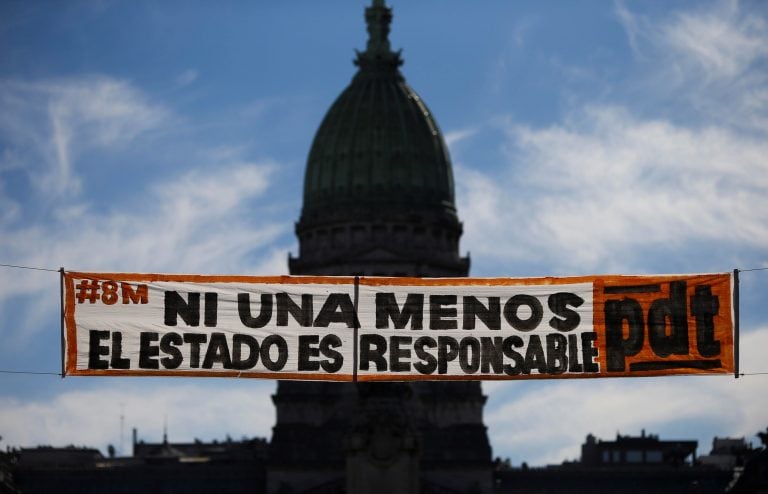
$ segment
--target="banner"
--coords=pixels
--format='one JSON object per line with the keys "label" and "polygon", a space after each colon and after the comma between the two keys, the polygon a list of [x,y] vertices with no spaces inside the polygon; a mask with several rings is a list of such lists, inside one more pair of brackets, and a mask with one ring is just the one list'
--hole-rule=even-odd
{"label": "banner", "polygon": [[410,380],[463,380],[651,376],[678,374],[721,374],[734,372],[733,276],[729,274],[515,278],[274,277],[222,276],[67,272],[63,274],[64,370],[67,375],[217,376],[339,381]]}

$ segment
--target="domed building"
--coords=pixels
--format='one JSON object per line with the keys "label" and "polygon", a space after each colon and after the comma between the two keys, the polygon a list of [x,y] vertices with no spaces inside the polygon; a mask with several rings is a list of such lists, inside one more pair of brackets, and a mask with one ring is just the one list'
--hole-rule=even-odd
{"label": "domed building", "polygon": [[352,81],[333,104],[319,127],[309,154],[304,184],[303,209],[296,230],[300,245],[299,257],[289,259],[291,274],[335,275],[436,276],[468,276],[469,259],[458,256],[458,245],[462,229],[456,213],[451,162],[443,137],[433,116],[416,92],[408,86],[398,67],[403,64],[399,52],[392,52],[387,38],[392,11],[377,2],[365,12],[370,37],[366,51],[359,52],[355,62],[359,69]]}
{"label": "domed building", "polygon": [[[388,38],[392,10],[377,0],[365,11],[369,37],[365,52],[358,52],[355,64],[359,67],[351,82],[331,106],[317,132],[308,157],[301,216],[295,227],[299,242],[299,256],[288,259],[292,275],[344,275],[448,277],[467,277],[470,261],[458,253],[462,227],[456,212],[452,167],[446,144],[434,117],[418,94],[408,86],[399,68],[403,63],[400,52],[392,52]],[[479,382],[360,383],[293,382],[280,381],[273,399],[278,413],[269,452],[267,493],[320,493],[353,492],[446,493],[487,492],[491,490],[491,451],[483,418],[484,400]]]}

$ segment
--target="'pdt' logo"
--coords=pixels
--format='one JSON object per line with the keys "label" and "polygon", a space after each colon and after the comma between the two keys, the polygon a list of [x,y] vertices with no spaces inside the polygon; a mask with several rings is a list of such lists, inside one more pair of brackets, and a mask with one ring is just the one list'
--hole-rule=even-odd
{"label": "'pdt' logo", "polygon": [[694,287],[693,293],[689,293],[686,281],[672,281],[668,283],[630,286],[604,286],[604,295],[625,295],[619,299],[606,298],[604,306],[606,354],[607,371],[612,372],[625,372],[629,360],[629,371],[659,371],[673,369],[715,369],[722,368],[721,357],[721,342],[716,333],[716,320],[720,314],[720,298],[712,293],[712,285],[700,284]]}

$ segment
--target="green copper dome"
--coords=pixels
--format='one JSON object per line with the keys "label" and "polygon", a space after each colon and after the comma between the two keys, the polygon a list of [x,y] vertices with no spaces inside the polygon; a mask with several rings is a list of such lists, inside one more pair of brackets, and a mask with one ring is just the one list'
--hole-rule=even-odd
{"label": "green copper dome", "polygon": [[388,36],[391,10],[378,2],[366,9],[369,37],[366,52],[358,52],[355,62],[359,69],[351,83],[334,102],[319,128],[309,154],[305,178],[303,220],[327,214],[329,209],[345,209],[366,210],[383,207],[398,209],[428,208],[455,215],[454,188],[450,158],[442,135],[428,108],[414,90],[408,86],[398,68],[402,63],[399,52],[390,51]]}
{"label": "green copper dome", "polygon": [[358,53],[355,62],[359,69],[348,86],[332,105],[318,129],[308,157],[304,186],[303,210],[295,228],[299,241],[299,255],[288,259],[291,274],[421,276],[466,276],[469,268],[469,258],[459,256],[458,249],[462,228],[456,213],[451,162],[443,137],[433,117],[419,96],[408,86],[399,70],[402,61],[399,52],[391,52],[388,36],[392,13],[380,0],[376,0],[366,10],[369,38],[366,51]]}

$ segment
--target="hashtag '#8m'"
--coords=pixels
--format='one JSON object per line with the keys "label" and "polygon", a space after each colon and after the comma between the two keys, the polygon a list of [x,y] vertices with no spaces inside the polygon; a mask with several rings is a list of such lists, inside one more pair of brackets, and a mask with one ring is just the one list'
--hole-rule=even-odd
{"label": "hashtag '#8m'", "polygon": [[148,304],[148,286],[145,284],[140,284],[134,285],[126,282],[104,281],[83,279],[75,286],[76,290],[76,298],[78,305],[87,302],[92,303],[100,302],[106,305],[113,305],[122,300],[122,304]]}

